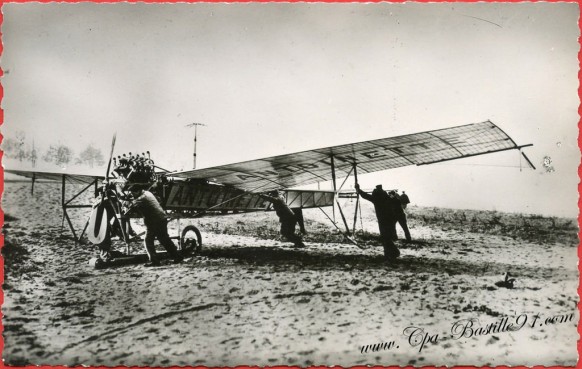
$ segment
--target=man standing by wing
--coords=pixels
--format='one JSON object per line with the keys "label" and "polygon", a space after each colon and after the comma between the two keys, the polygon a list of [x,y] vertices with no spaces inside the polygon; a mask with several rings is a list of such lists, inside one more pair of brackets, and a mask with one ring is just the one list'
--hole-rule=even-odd
{"label": "man standing by wing", "polygon": [[392,224],[393,228],[393,240],[397,240],[398,238],[396,230],[396,223],[398,223],[402,228],[405,234],[406,242],[410,242],[412,241],[410,232],[407,223],[406,215],[404,210],[405,206],[402,201],[402,197],[397,193],[397,190],[389,191],[390,203],[395,213],[395,218]]}
{"label": "man standing by wing", "polygon": [[404,190],[400,196],[400,200],[402,205],[403,210],[404,208],[405,210],[410,202],[410,200],[407,194],[406,194]]}
{"label": "man standing by wing", "polygon": [[387,260],[394,260],[400,256],[400,252],[393,241],[394,234],[393,233],[393,225],[396,221],[396,214],[390,202],[390,199],[387,193],[382,189],[382,185],[377,185],[371,195],[361,190],[359,184],[356,183],[355,187],[359,195],[363,198],[373,203],[377,217],[381,241],[384,248],[384,255]]}

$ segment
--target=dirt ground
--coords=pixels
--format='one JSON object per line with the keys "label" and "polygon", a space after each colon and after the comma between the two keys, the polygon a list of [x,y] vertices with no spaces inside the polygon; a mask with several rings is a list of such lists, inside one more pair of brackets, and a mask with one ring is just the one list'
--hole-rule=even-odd
{"label": "dirt ground", "polygon": [[[60,190],[58,184],[37,184],[33,196],[28,183],[6,183],[2,205],[6,218],[5,273],[3,315],[5,348],[2,356],[8,365],[175,366],[297,365],[479,365],[575,365],[577,361],[578,286],[577,227],[576,220],[520,215],[413,207],[409,211],[409,223],[415,243],[398,242],[403,257],[396,263],[386,264],[375,239],[376,225],[371,204],[362,203],[363,217],[356,222],[366,231],[361,234],[365,250],[343,242],[318,209],[303,212],[307,222],[306,249],[295,249],[276,236],[278,224],[274,213],[245,214],[191,221],[202,229],[205,244],[202,254],[185,263],[154,268],[133,265],[95,271],[87,262],[97,252],[91,244],[76,245],[66,227],[61,232]],[[495,285],[508,270],[516,280],[513,290]],[[81,229],[89,214],[80,210],[72,213],[76,229]],[[141,245],[133,245],[141,253]]]}

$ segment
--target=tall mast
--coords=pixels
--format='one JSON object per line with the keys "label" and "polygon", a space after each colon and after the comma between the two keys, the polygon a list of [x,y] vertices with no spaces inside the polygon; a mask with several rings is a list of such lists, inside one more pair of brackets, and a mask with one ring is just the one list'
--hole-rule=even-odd
{"label": "tall mast", "polygon": [[205,124],[199,123],[192,123],[185,126],[190,128],[193,127],[194,127],[195,132],[194,136],[194,140],[193,159],[193,169],[196,169],[196,164],[197,152],[196,154],[197,146],[197,127],[200,126],[206,126]]}

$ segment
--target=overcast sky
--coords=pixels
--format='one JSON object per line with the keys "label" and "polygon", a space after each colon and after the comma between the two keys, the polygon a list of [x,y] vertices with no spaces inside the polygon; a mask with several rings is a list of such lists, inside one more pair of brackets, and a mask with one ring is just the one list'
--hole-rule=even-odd
{"label": "overcast sky", "polygon": [[[2,57],[5,121],[1,132],[8,138],[21,131],[42,150],[54,143],[65,143],[78,152],[91,143],[108,153],[112,135],[117,132],[116,153],[151,151],[157,164],[175,170],[191,168],[194,131],[184,125],[197,121],[208,125],[198,129],[198,168],[322,147],[491,120],[520,144],[534,143],[525,150],[538,170],[521,169],[518,151],[427,166],[409,167],[361,177],[364,188],[383,183],[386,188],[406,189],[414,204],[577,216],[578,119],[578,5],[574,3],[383,4],[319,4],[315,3],[227,4],[47,4],[3,4],[4,22],[2,26],[4,49]],[[546,171],[541,163],[546,156],[552,159],[553,172]]]}

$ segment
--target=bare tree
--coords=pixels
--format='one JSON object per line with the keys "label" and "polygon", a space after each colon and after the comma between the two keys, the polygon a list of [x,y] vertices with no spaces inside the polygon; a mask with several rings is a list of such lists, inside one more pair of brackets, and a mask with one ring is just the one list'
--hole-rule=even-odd
{"label": "bare tree", "polygon": [[21,131],[17,131],[14,138],[8,138],[4,139],[2,146],[2,150],[4,151],[4,155],[8,158],[13,158],[17,159],[21,161],[26,158],[26,153],[24,144],[25,138],[25,133]]}
{"label": "bare tree", "polygon": [[92,169],[95,165],[102,166],[105,162],[102,153],[100,149],[94,148],[91,143],[86,149],[81,152],[76,160],[76,164],[88,164]]}
{"label": "bare tree", "polygon": [[51,145],[43,157],[43,161],[53,163],[60,166],[63,165],[67,165],[72,160],[73,156],[73,151],[68,147],[64,145],[60,144],[57,146]]}

